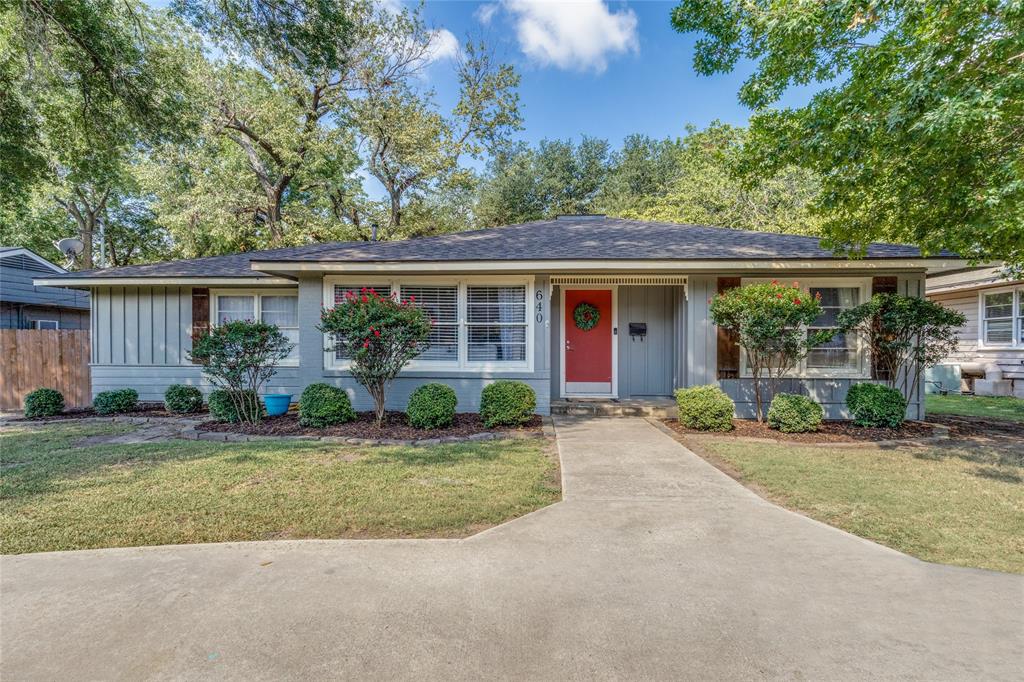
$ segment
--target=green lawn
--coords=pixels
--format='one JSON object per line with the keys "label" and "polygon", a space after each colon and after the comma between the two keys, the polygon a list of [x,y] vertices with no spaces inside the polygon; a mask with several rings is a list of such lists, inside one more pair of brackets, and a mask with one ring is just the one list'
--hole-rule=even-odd
{"label": "green lawn", "polygon": [[1009,420],[1024,422],[1024,400],[1011,397],[994,397],[951,395],[944,396],[938,395],[927,395],[926,400],[926,413],[937,415],[943,414],[947,415],[970,416]]}
{"label": "green lawn", "polygon": [[84,437],[121,433],[132,427],[116,425],[86,424],[16,429],[8,426],[0,436],[0,551],[4,554],[89,548],[291,538],[392,537],[458,537],[558,501],[557,464],[546,441],[512,440],[412,448],[375,448],[310,442],[241,444],[186,441],[131,445],[75,445]]}
{"label": "green lawn", "polygon": [[1024,451],[1005,446],[989,447],[976,442],[956,441],[929,448],[830,448],[826,445],[811,446],[717,441],[713,438],[701,438],[697,443],[707,456],[779,504],[824,522],[928,561],[1024,573]]}

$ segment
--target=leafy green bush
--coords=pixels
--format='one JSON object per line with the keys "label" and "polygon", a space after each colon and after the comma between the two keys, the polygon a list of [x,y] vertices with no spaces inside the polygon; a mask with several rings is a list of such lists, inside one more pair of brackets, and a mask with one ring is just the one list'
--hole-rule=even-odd
{"label": "leafy green bush", "polygon": [[480,415],[485,425],[489,428],[500,425],[519,425],[530,421],[536,409],[536,396],[534,390],[524,382],[503,380],[494,382],[483,389],[481,396]]}
{"label": "leafy green bush", "polygon": [[907,406],[907,402],[900,390],[879,384],[867,383],[859,383],[852,386],[847,393],[846,402],[856,425],[870,427],[884,427],[895,428],[900,426],[904,421]]}
{"label": "leafy green bush", "polygon": [[705,431],[727,431],[733,428],[732,420],[735,409],[734,403],[719,387],[712,385],[704,385],[687,388],[678,389],[675,394],[678,410],[678,417],[681,424],[689,428]]}
{"label": "leafy green bush", "polygon": [[797,433],[817,431],[824,417],[824,411],[821,405],[812,399],[806,396],[783,393],[778,393],[772,400],[767,415],[767,420],[770,427],[786,433]]}
{"label": "leafy green bush", "polygon": [[315,383],[306,387],[301,396],[299,403],[299,419],[302,426],[321,428],[351,421],[356,418],[349,396],[346,392],[336,387],[323,383]]}
{"label": "leafy green bush", "polygon": [[214,326],[206,335],[194,340],[192,349],[188,354],[190,361],[203,363],[203,374],[217,387],[228,391],[238,418],[246,422],[256,424],[263,417],[264,407],[258,396],[262,386],[274,375],[278,363],[289,355],[294,345],[275,325],[247,320],[234,320]]}
{"label": "leafy green bush", "polygon": [[35,418],[53,416],[59,414],[63,411],[65,404],[63,396],[59,391],[49,388],[39,388],[27,394],[23,402],[24,410],[24,417],[29,418]]}
{"label": "leafy green bush", "polygon": [[[208,406],[211,416],[219,421],[235,423],[240,421],[239,408],[231,392],[224,389],[219,389],[212,392],[208,399]],[[245,391],[243,396],[238,396],[245,406],[262,405],[258,395],[252,391]]]}
{"label": "leafy green bush", "polygon": [[182,414],[198,412],[203,407],[203,397],[201,392],[197,387],[179,384],[175,384],[168,387],[165,392],[164,401],[165,409],[169,412]]}
{"label": "leafy green bush", "polygon": [[96,413],[104,415],[122,413],[130,411],[136,408],[138,400],[138,394],[136,390],[131,388],[124,388],[115,390],[105,391],[97,394],[93,401],[93,406]]}
{"label": "leafy green bush", "polygon": [[418,387],[410,396],[406,410],[406,414],[410,424],[416,428],[427,429],[445,428],[453,423],[457,402],[457,396],[454,390],[445,384],[431,383]]}

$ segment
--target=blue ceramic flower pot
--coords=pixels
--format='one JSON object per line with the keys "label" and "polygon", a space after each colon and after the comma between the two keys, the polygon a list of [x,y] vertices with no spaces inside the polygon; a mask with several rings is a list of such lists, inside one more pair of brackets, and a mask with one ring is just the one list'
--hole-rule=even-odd
{"label": "blue ceramic flower pot", "polygon": [[279,416],[285,414],[288,410],[292,398],[292,394],[265,394],[263,398],[268,416]]}

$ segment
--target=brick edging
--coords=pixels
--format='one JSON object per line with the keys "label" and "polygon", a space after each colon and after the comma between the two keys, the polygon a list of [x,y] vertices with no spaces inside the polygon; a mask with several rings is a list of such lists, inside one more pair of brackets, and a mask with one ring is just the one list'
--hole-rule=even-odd
{"label": "brick edging", "polygon": [[[950,427],[928,423],[938,435],[922,438],[895,440],[852,442],[813,442],[744,436],[719,436],[722,441],[778,444],[835,448],[895,447],[911,445],[924,445],[944,441],[950,439]],[[660,430],[673,438],[678,438],[683,436],[654,417],[645,419]]]}
{"label": "brick edging", "polygon": [[213,431],[202,431],[196,428],[198,423],[182,430],[179,435],[182,439],[221,442],[273,442],[306,441],[369,446],[398,446],[423,447],[442,444],[468,442],[479,442],[495,440],[519,440],[548,439],[554,437],[554,429],[550,417],[543,417],[542,431],[536,432],[501,431],[493,432],[483,432],[462,436],[450,436],[416,439],[373,439],[339,436],[293,435],[272,436]]}

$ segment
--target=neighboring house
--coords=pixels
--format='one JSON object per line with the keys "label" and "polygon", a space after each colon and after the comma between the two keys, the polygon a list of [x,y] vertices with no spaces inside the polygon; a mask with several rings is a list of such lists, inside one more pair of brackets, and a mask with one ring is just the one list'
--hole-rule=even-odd
{"label": "neighboring house", "polygon": [[0,247],[0,329],[89,329],[89,293],[75,289],[33,285],[33,279],[66,274],[66,270],[48,261],[29,249],[17,247]]}
{"label": "neighboring house", "polygon": [[[411,301],[428,311],[434,323],[431,348],[402,372],[389,394],[389,408],[404,409],[410,391],[427,381],[440,381],[457,389],[460,410],[476,410],[482,387],[497,379],[521,379],[536,389],[539,412],[548,413],[552,401],[568,398],[630,398],[671,395],[676,387],[718,383],[735,398],[740,416],[752,415],[752,390],[738,348],[708,320],[709,299],[718,291],[748,282],[778,278],[820,294],[826,310],[820,325],[833,324],[837,313],[883,290],[923,297],[926,274],[966,266],[952,254],[923,259],[915,247],[873,244],[862,261],[833,256],[816,238],[699,226],[633,221],[593,216],[565,216],[558,219],[405,241],[328,243],[217,257],[73,273],[37,279],[37,284],[73,286],[92,289],[92,391],[128,386],[136,388],[143,400],[160,400],[167,385],[180,382],[204,386],[200,368],[186,359],[194,336],[223,320],[257,318],[276,324],[298,345],[270,382],[269,391],[299,394],[309,383],[325,381],[347,389],[359,410],[372,404],[346,371],[346,358],[316,329],[322,309],[367,286]],[[845,416],[844,397],[850,384],[871,379],[872,367],[865,349],[856,339],[840,336],[807,357],[785,389],[807,393],[822,403],[831,419]],[[599,310],[599,323],[588,332],[578,329],[572,313],[583,302]],[[909,409],[910,416],[922,416],[923,408],[917,401]]]}
{"label": "neighboring house", "polygon": [[1014,395],[1024,398],[1024,280],[1008,280],[1001,274],[1002,268],[978,267],[928,275],[926,286],[927,298],[964,313],[968,321],[959,331],[959,347],[956,353],[945,359],[942,366],[929,373],[929,390],[937,389],[939,383],[947,390],[972,390],[981,395]]}

